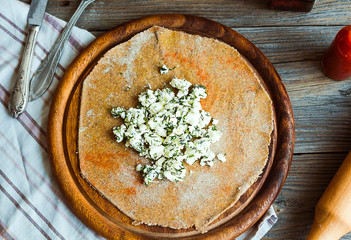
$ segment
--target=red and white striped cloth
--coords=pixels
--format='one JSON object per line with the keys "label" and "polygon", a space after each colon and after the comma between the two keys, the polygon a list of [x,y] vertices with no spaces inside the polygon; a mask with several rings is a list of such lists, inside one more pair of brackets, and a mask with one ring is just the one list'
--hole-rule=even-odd
{"label": "red and white striped cloth", "polygon": [[[15,119],[10,116],[7,110],[10,91],[15,83],[15,79],[22,54],[27,34],[27,14],[30,6],[16,0],[0,0],[0,119],[0,237],[4,239],[22,239],[26,240],[35,239],[98,239],[102,238],[84,225],[71,211],[59,190],[51,172],[46,135],[49,108],[53,93],[65,70],[78,53],[94,39],[93,35],[85,30],[74,28],[73,33],[65,47],[64,52],[57,69],[53,83],[48,91],[40,98],[34,102],[29,103],[25,112]],[[46,13],[39,33],[34,55],[32,67],[33,73],[48,52],[65,25],[65,22]],[[239,239],[260,239],[274,224],[278,220],[272,207],[264,218],[256,225]]]}

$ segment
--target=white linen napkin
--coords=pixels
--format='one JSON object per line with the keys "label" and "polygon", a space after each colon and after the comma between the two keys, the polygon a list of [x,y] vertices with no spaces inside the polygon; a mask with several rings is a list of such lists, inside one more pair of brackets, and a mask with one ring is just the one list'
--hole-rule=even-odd
{"label": "white linen napkin", "polygon": [[[7,110],[9,97],[9,93],[13,87],[23,50],[27,33],[27,15],[29,8],[27,4],[14,0],[0,0],[0,119],[0,235],[5,239],[98,239],[102,238],[83,224],[71,211],[60,192],[51,172],[46,134],[48,114],[52,96],[65,70],[80,51],[88,45],[95,37],[87,31],[75,27],[72,34],[65,48],[55,75],[55,79],[47,92],[40,98],[34,102],[29,103],[25,112],[15,119],[10,116]],[[65,25],[63,21],[46,13],[38,37],[32,65],[32,74],[48,52]],[[278,219],[272,207],[259,222],[238,239],[243,240],[260,240]]]}

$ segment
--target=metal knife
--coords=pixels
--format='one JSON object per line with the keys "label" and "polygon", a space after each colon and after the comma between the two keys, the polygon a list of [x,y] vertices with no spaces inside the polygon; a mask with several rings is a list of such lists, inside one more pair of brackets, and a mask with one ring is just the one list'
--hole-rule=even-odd
{"label": "metal knife", "polygon": [[44,15],[47,3],[47,0],[32,0],[28,14],[27,18],[28,24],[28,35],[25,46],[22,60],[19,69],[15,85],[14,86],[10,95],[10,99],[9,101],[8,108],[12,116],[12,117],[16,118],[24,111],[28,101],[29,88],[30,78],[30,74],[32,59],[37,37]]}
{"label": "metal knife", "polygon": [[87,8],[89,4],[93,3],[96,0],[82,0],[80,4],[71,18],[65,27],[58,39],[57,39],[49,53],[41,63],[37,70],[34,74],[30,82],[30,86],[29,101],[33,101],[40,97],[43,93],[44,94],[51,84],[59,61],[63,52],[65,44],[71,35],[72,29],[85,9]]}

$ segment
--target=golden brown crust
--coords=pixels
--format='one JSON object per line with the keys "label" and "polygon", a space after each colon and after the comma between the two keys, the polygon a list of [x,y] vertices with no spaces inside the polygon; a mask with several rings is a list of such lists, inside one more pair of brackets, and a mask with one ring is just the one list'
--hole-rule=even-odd
{"label": "golden brown crust", "polygon": [[[81,101],[79,139],[79,156],[81,173],[96,189],[128,216],[140,223],[177,228],[187,228],[193,226],[201,230],[224,211],[233,205],[239,198],[257,179],[265,166],[269,152],[270,136],[273,129],[273,115],[272,104],[269,96],[252,69],[235,49],[221,42],[215,40],[158,27],[153,27],[137,35],[127,42],[119,45],[107,52],[84,81]],[[137,105],[137,96],[145,90],[147,83],[151,83],[152,89],[163,88],[175,76],[189,81],[194,84],[201,84],[207,87],[208,98],[202,100],[202,105],[205,110],[210,112],[211,116],[219,120],[218,129],[224,133],[219,142],[214,144],[212,150],[216,153],[226,153],[227,163],[216,162],[213,167],[201,167],[197,162],[192,166],[186,165],[187,176],[183,182],[175,183],[165,180],[155,182],[147,186],[143,185],[140,173],[135,171],[135,166],[139,163],[147,163],[147,160],[139,156],[134,150],[125,147],[123,143],[115,143],[111,127],[122,124],[120,120],[113,119],[110,114],[111,107],[120,106],[128,109]],[[163,64],[175,69],[167,74],[159,75],[159,67]],[[129,84],[130,90],[124,91]]]}

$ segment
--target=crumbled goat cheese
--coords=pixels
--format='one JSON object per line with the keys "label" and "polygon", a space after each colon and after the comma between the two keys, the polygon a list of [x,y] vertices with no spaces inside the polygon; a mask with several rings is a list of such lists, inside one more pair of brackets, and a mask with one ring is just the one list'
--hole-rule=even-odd
{"label": "crumbled goat cheese", "polygon": [[[218,121],[211,118],[210,114],[202,109],[199,99],[208,97],[204,86],[194,85],[183,79],[173,78],[169,85],[178,90],[177,95],[171,88],[158,89],[154,91],[148,89],[138,96],[140,104],[137,108],[131,108],[127,110],[119,107],[111,109],[111,113],[115,118],[120,117],[125,120],[123,125],[114,127],[113,130],[117,142],[121,142],[126,139],[126,146],[135,149],[140,155],[150,160],[151,164],[142,165],[138,163],[136,170],[142,172],[145,184],[149,184],[156,179],[167,179],[174,182],[182,181],[186,175],[186,171],[184,165],[184,161],[191,165],[198,161],[201,166],[207,165],[212,167],[216,157],[215,153],[211,151],[210,147],[212,143],[219,141],[222,134],[216,127]],[[217,159],[222,162],[226,162],[225,155],[218,154]],[[169,69],[164,64],[161,69],[161,74],[167,73]]]}
{"label": "crumbled goat cheese", "polygon": [[169,72],[170,71],[174,70],[176,67],[174,67],[170,69],[169,69],[164,63],[160,69],[160,73],[162,74],[165,74]]}
{"label": "crumbled goat cheese", "polygon": [[168,73],[169,69],[166,65],[163,65],[160,69],[160,73],[163,74],[164,74]]}
{"label": "crumbled goat cheese", "polygon": [[217,157],[220,161],[225,162],[226,162],[226,159],[224,154],[218,154]]}

